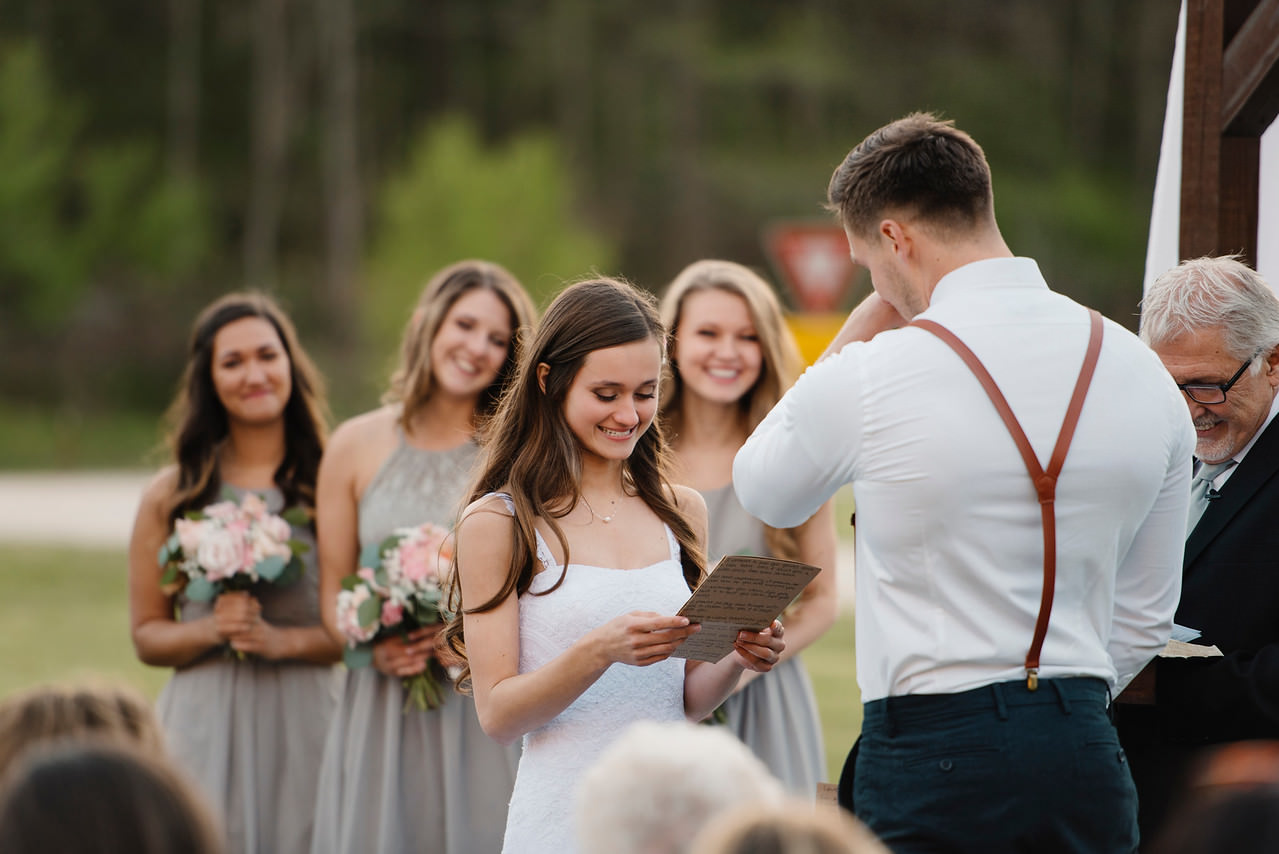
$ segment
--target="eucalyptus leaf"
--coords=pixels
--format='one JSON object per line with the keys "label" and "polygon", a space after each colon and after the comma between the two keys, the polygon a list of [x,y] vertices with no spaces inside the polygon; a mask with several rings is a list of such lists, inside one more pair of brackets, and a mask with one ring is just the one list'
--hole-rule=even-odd
{"label": "eucalyptus leaf", "polygon": [[179,579],[181,572],[176,564],[169,564],[162,575],[160,582],[162,586],[167,586],[175,582]]}
{"label": "eucalyptus leaf", "polygon": [[379,567],[381,563],[381,554],[382,548],[381,544],[370,544],[362,549],[359,556],[359,567],[375,568]]}
{"label": "eucalyptus leaf", "polygon": [[175,531],[165,542],[160,548],[158,554],[158,562],[161,567],[167,564],[181,553],[180,541]]}
{"label": "eucalyptus leaf", "polygon": [[289,585],[297,582],[305,574],[305,567],[301,560],[296,556],[292,556],[286,564],[284,570],[277,579],[275,583],[281,586]]}
{"label": "eucalyptus leaf", "polygon": [[272,555],[258,562],[255,568],[257,575],[264,580],[270,582],[276,582],[284,571],[286,567],[287,563],[285,559],[276,555]]}
{"label": "eucalyptus leaf", "polygon": [[351,669],[363,667],[371,666],[373,658],[372,646],[365,644],[354,647],[345,647],[343,654],[343,659],[346,666]]}
{"label": "eucalyptus leaf", "polygon": [[381,601],[377,598],[370,598],[360,603],[357,613],[358,624],[362,627],[368,627],[378,625],[380,621],[381,609]]}
{"label": "eucalyptus leaf", "polygon": [[203,576],[195,576],[190,579],[185,589],[185,593],[188,599],[192,601],[203,602],[210,601],[216,596],[218,591],[216,585],[209,581]]}
{"label": "eucalyptus leaf", "polygon": [[295,556],[308,553],[311,549],[310,543],[297,539],[288,539],[287,545]]}
{"label": "eucalyptus leaf", "polygon": [[280,513],[281,517],[292,526],[301,527],[308,527],[311,523],[311,514],[304,508],[299,506],[295,506],[287,509]]}
{"label": "eucalyptus leaf", "polygon": [[345,576],[341,579],[340,584],[341,589],[347,591],[351,591],[364,582],[359,576],[353,574],[351,575]]}

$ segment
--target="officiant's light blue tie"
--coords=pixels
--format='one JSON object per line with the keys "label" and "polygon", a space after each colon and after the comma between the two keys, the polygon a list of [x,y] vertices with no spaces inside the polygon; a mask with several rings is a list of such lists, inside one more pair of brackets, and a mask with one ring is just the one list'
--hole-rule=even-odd
{"label": "officiant's light blue tie", "polygon": [[1212,488],[1212,483],[1219,475],[1232,467],[1236,464],[1236,460],[1231,459],[1215,464],[1202,464],[1192,481],[1191,498],[1188,517],[1187,534],[1193,531],[1198,522],[1214,495]]}

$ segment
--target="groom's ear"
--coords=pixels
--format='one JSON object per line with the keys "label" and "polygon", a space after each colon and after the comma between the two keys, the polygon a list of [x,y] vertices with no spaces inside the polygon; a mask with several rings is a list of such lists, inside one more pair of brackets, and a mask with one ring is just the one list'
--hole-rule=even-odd
{"label": "groom's ear", "polygon": [[544,395],[546,392],[546,379],[549,374],[550,366],[544,362],[539,362],[536,368],[536,374],[539,387]]}

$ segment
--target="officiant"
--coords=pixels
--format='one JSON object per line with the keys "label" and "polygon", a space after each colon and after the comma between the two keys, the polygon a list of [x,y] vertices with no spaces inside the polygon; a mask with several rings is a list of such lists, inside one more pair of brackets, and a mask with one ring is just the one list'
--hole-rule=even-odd
{"label": "officiant", "polygon": [[1279,575],[1274,571],[1279,550],[1279,527],[1273,522],[1279,506],[1279,428],[1274,425],[1279,402],[1279,299],[1258,272],[1232,257],[1205,257],[1184,262],[1161,275],[1149,289],[1142,303],[1141,334],[1179,385],[1197,433],[1191,514],[1185,534],[1184,575],[1176,623],[1199,635],[1194,642],[1215,645],[1225,655],[1214,658],[1158,658],[1120,699],[1117,722],[1140,795],[1142,835],[1151,836],[1161,826],[1191,762],[1209,745],[1251,739],[1279,739]]}

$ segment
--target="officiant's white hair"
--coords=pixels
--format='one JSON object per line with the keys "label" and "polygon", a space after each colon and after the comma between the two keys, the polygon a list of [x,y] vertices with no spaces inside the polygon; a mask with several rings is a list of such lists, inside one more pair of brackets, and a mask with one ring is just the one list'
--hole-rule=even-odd
{"label": "officiant's white hair", "polygon": [[744,803],[779,804],[787,797],[783,785],[739,739],[720,727],[677,722],[642,721],[631,726],[590,766],[579,782],[576,804],[577,833],[581,854],[684,854],[691,851],[690,844],[706,821],[729,808]]}

